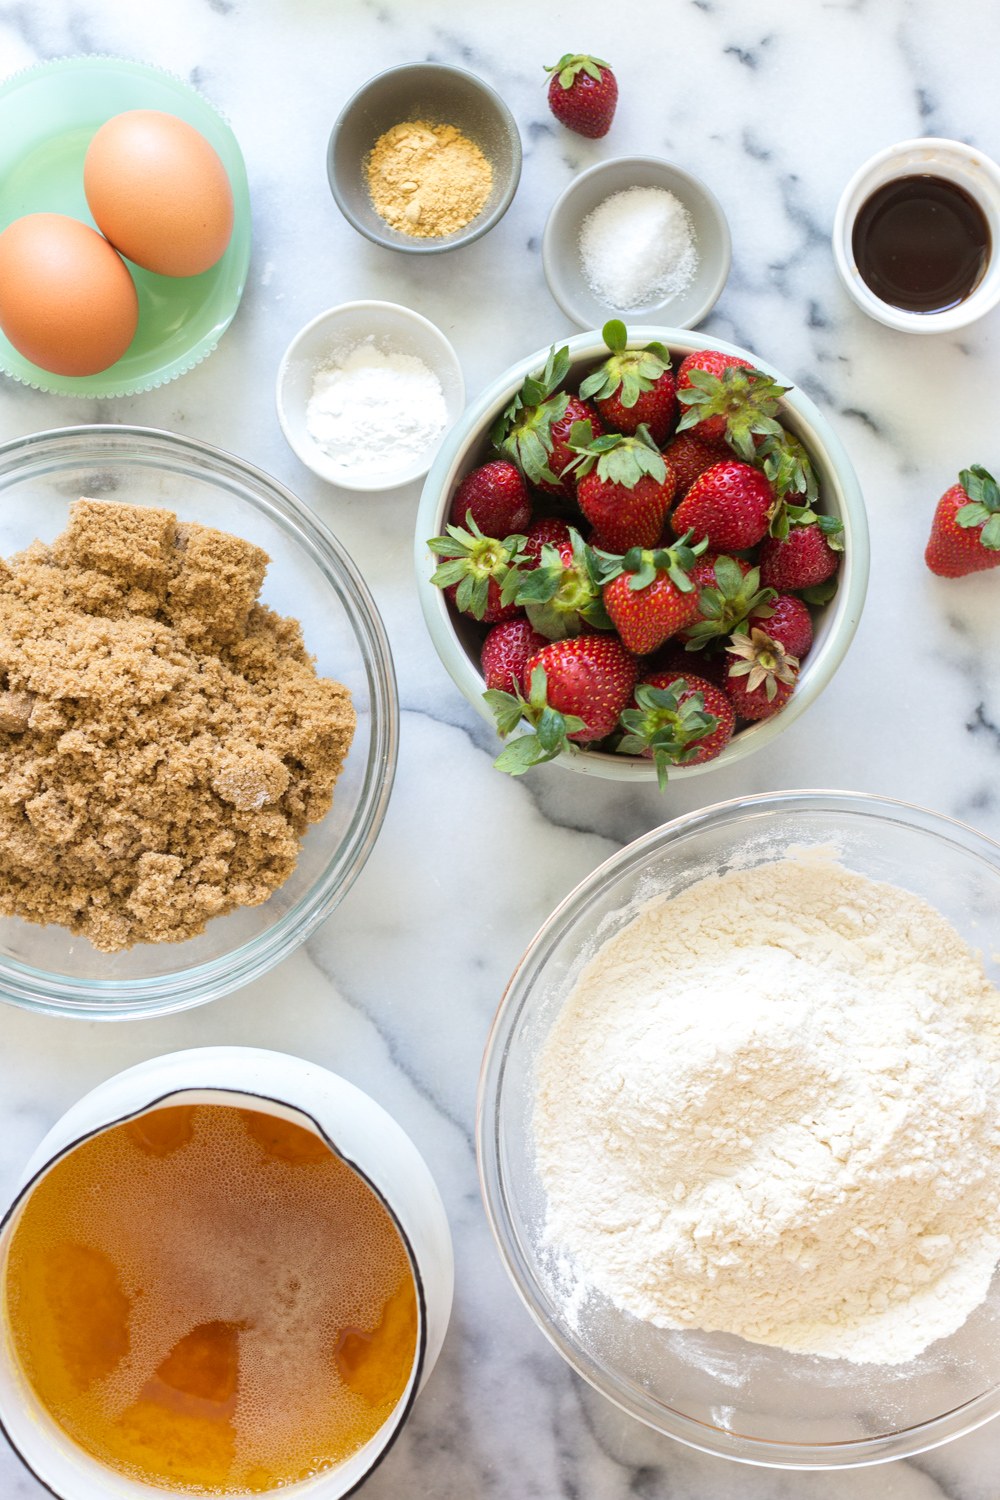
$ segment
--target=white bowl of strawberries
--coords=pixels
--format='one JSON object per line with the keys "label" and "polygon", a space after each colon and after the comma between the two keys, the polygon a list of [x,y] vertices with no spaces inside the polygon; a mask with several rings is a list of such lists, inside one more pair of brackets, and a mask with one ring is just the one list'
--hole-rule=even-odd
{"label": "white bowl of strawberries", "polygon": [[416,523],[416,572],[422,610],[437,651],[457,686],[505,741],[497,767],[516,775],[550,759],[577,771],[615,779],[664,782],[729,764],[772,740],[813,702],[842,662],[861,616],[870,561],[863,495],[845,450],[814,404],[770,367],[734,346],[687,330],[625,326],[617,320],[513,366],[482,394],[451,430],[426,479]]}

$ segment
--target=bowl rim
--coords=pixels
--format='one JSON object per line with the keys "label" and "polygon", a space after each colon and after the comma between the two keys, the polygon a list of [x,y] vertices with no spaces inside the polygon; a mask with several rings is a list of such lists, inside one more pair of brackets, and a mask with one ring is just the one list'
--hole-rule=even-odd
{"label": "bowl rim", "polygon": [[[374,74],[356,90],[340,110],[328,139],[326,161],[328,182],[333,196],[342,214],[359,233],[382,247],[406,253],[427,255],[441,253],[472,243],[488,232],[506,213],[516,193],[522,168],[522,145],[517,125],[509,108],[497,92],[479,76],[455,65],[426,61],[400,64]],[[375,85],[392,76],[406,74],[415,69],[434,70],[440,75],[450,75],[472,85],[492,107],[507,133],[511,148],[512,162],[508,181],[500,198],[489,214],[476,216],[464,229],[437,240],[402,236],[392,237],[363,222],[355,213],[341,185],[336,168],[335,157],[338,138],[351,113]],[[400,239],[410,239],[413,243],[399,243]]]}
{"label": "bowl rim", "polygon": [[507,1210],[502,1158],[499,1102],[510,1043],[527,1001],[515,993],[521,975],[540,949],[548,949],[568,912],[583,898],[624,867],[704,825],[732,822],[770,810],[839,806],[854,815],[879,818],[942,837],[958,834],[966,851],[986,860],[1000,872],[1000,844],[967,823],[923,806],[878,794],[832,789],[791,789],[730,798],[680,815],[634,839],[599,864],[560,901],[529,942],[513,970],[490,1026],[481,1065],[477,1093],[475,1134],[480,1193],[498,1254],[519,1298],[542,1333],[576,1373],[613,1405],[655,1430],[701,1452],[758,1467],[799,1470],[841,1469],[871,1466],[918,1454],[967,1434],[1000,1414],[1000,1386],[932,1419],[879,1437],[811,1444],[747,1438],[715,1430],[733,1444],[710,1440],[706,1423],[655,1403],[660,1411],[670,1412],[670,1427],[607,1387],[585,1356],[549,1323],[534,1299],[534,1280],[519,1258],[519,1241]]}
{"label": "bowl rim", "polygon": [[[809,446],[822,450],[843,497],[839,509],[847,541],[840,588],[826,609],[833,611],[833,624],[822,647],[810,654],[795,692],[782,712],[752,725],[734,738],[718,758],[700,765],[671,768],[671,781],[705,774],[731,764],[772,741],[798,718],[827,686],[846,654],[859,623],[866,594],[870,560],[867,518],[862,492],[846,448],[815,404],[799,388],[791,388],[783,400],[810,430]],[[475,433],[484,431],[530,372],[543,366],[549,350],[542,349],[512,366],[483,391],[451,429],[429,469],[418,507],[414,546],[417,588],[424,619],[443,665],[471,706],[493,727],[495,720],[483,700],[485,680],[458,641],[444,592],[429,582],[437,563],[425,540],[441,532],[451,485],[459,469],[460,455]],[[711,349],[753,360],[754,365],[785,384],[784,377],[773,365],[726,341],[689,330],[662,326],[629,325],[628,347],[639,347],[654,340],[685,351]],[[650,759],[571,749],[561,752],[552,763],[607,779],[655,783],[657,772]],[[574,364],[607,352],[602,335],[596,330],[556,342],[567,346]]]}
{"label": "bowl rim", "polygon": [[[701,178],[665,158],[649,155],[631,155],[605,159],[579,172],[561,192],[549,211],[542,237],[542,264],[546,282],[551,295],[562,311],[581,328],[590,329],[591,319],[576,310],[556,271],[559,261],[556,238],[564,220],[568,220],[568,209],[581,186],[595,178],[626,166],[654,167],[667,178],[680,179],[701,196],[720,233],[715,275],[701,302],[685,323],[673,326],[692,328],[702,321],[716,304],[728,280],[732,258],[732,239],[728,221],[718,198]],[[662,309],[650,308],[633,315],[644,320],[654,319]],[[625,320],[628,314],[608,307],[608,316]]]}
{"label": "bowl rim", "polygon": [[[158,65],[110,54],[90,53],[50,58],[15,71],[0,80],[0,97],[13,93],[40,75],[99,71],[109,66],[126,68],[141,77],[155,77],[167,80],[173,88],[192,96],[217,119],[228,140],[233,159],[227,168],[234,199],[234,229],[225,257],[241,230],[245,243],[241,252],[234,260],[229,279],[231,284],[224,317],[179,357],[147,374],[129,379],[111,379],[118,362],[93,375],[80,377],[64,376],[45,371],[14,351],[21,363],[16,370],[5,357],[0,369],[18,383],[43,392],[91,400],[113,399],[157,389],[183,376],[205,361],[215,350],[234,319],[245,291],[252,248],[252,219],[246,163],[239,143],[226,113],[184,77]],[[80,383],[101,381],[107,376],[107,387],[80,389]]]}
{"label": "bowl rim", "polygon": [[[893,306],[877,296],[862,279],[854,259],[852,241],[854,223],[863,204],[878,187],[907,172],[907,156],[936,151],[948,153],[980,170],[981,177],[974,181],[971,175],[966,175],[967,189],[982,207],[987,199],[995,215],[1000,219],[1000,166],[986,153],[956,139],[929,136],[899,141],[868,157],[849,179],[838,201],[831,238],[834,261],[842,283],[854,302],[871,318],[897,331],[926,335],[955,331],[979,320],[1000,303],[1000,274],[996,275],[990,288],[985,282],[998,262],[1000,250],[995,237],[986,271],[970,295],[956,306],[934,313],[918,313]],[[900,171],[881,171],[896,160]]]}
{"label": "bowl rim", "polygon": [[369,758],[355,813],[338,848],[335,871],[329,869],[267,930],[219,957],[163,975],[122,980],[85,980],[45,971],[0,954],[0,1000],[34,1011],[86,1020],[128,1020],[163,1015],[205,1004],[261,976],[298,948],[341,901],[362,870],[380,832],[392,790],[398,754],[399,704],[392,654],[384,625],[361,573],[340,542],[312,510],[278,480],[250,462],[202,440],[156,428],[110,423],[47,429],[0,444],[0,481],[30,463],[58,457],[62,447],[79,448],[79,462],[91,456],[133,463],[143,455],[151,466],[162,465],[171,453],[182,463],[191,456],[216,480],[232,480],[255,495],[264,513],[311,557],[338,596],[360,648],[371,702]]}
{"label": "bowl rim", "polygon": [[[300,329],[287,346],[279,364],[276,380],[275,396],[277,415],[283,436],[298,459],[324,482],[357,492],[378,492],[392,490],[425,477],[433,460],[435,449],[433,444],[422,457],[396,474],[368,476],[346,474],[334,476],[317,465],[313,444],[307,447],[297,441],[286,416],[285,388],[290,367],[301,345],[313,331],[327,323],[333,323],[343,315],[365,309],[389,310],[401,324],[412,323],[429,332],[440,349],[442,360],[435,374],[448,363],[464,411],[465,383],[463,370],[455,349],[440,328],[428,318],[403,304],[377,299],[357,299],[336,305],[318,314]],[[434,440],[440,445],[444,437]]]}

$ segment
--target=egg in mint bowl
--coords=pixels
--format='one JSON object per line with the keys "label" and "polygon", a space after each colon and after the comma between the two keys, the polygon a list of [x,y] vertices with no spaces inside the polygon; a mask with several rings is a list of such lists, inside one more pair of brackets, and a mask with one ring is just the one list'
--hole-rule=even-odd
{"label": "egg in mint bowl", "polygon": [[[444,667],[470,704],[505,736],[499,768],[517,772],[546,761],[586,774],[628,782],[673,781],[730,765],[770,742],[805,712],[838,670],[858,625],[868,584],[869,548],[865,501],[846,450],[816,405],[768,362],[732,344],[679,328],[611,324],[526,356],[491,384],[452,427],[427,475],[414,536],[417,586],[425,621]],[[634,598],[653,578],[653,588],[688,596],[689,621],[653,646]],[[800,586],[797,553],[836,551],[819,585]],[[656,491],[655,502],[635,532],[632,511],[618,504],[629,481],[640,497]],[[727,520],[744,511],[744,490],[754,502],[753,540]],[[647,398],[650,387],[675,389],[670,411]],[[600,698],[603,713],[587,720],[588,707]]]}

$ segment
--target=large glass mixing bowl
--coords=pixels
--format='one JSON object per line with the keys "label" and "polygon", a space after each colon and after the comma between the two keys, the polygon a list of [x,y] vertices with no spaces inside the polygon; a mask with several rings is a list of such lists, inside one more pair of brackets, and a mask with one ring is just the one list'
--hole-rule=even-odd
{"label": "large glass mixing bowl", "polygon": [[890,881],[927,899],[983,956],[990,981],[1000,983],[1000,846],[963,824],[903,803],[853,793],[796,791],[738,799],[679,818],[628,845],[589,876],[555,911],[529,946],[508,987],[489,1037],[479,1086],[478,1145],[483,1194],[494,1235],[514,1285],[540,1328],[574,1369],[618,1406],[661,1432],[715,1455],[767,1466],[807,1469],[849,1467],[909,1456],[957,1437],[1000,1413],[1000,1273],[994,1276],[989,1295],[959,1330],[904,1365],[865,1365],[783,1351],[726,1334],[658,1329],[594,1296],[575,1306],[572,1274],[543,1242],[545,1195],[535,1167],[531,1124],[539,1053],[583,965],[653,897],[674,895],[706,875],[778,859],[792,846],[831,846],[846,866],[876,880]]}
{"label": "large glass mixing bowl", "polygon": [[297,497],[258,469],[206,444],[152,429],[111,425],[68,428],[41,433],[0,446],[0,556],[9,556],[37,538],[50,542],[66,525],[70,503],[82,495],[169,508],[183,521],[199,522],[239,536],[263,548],[271,558],[260,598],[278,613],[298,618],[319,672],[349,687],[357,715],[356,733],[328,815],[306,833],[296,870],[266,903],[211,920],[203,934],[180,943],[140,944],[125,953],[102,954],[64,928],[0,916],[0,998],[36,1010],[91,1019],[121,1019],[162,1014],[205,1003],[253,980],[293,951],[335,907],[360,871],[378,835],[391,791],[398,742],[398,706],[390,650],[382,623],[359,572],[336,539]]}

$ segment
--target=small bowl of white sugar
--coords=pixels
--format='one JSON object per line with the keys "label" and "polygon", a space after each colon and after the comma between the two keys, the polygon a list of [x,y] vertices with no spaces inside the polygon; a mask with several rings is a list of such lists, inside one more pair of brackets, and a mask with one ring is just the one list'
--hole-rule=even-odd
{"label": "small bowl of white sugar", "polygon": [[356,301],[331,308],[308,323],[289,345],[279,366],[276,394],[277,414],[285,439],[303,463],[325,481],[358,491],[389,490],[424,477],[443,439],[465,408],[464,377],[453,346],[432,322],[402,305],[378,301]]}
{"label": "small bowl of white sugar", "polygon": [[564,312],[583,328],[600,328],[609,317],[640,313],[661,313],[673,327],[695,327],[714,306],[727,280],[731,261],[731,240],[728,224],[718,200],[706,185],[686,171],[657,157],[630,157],[604,161],[579,174],[558,198],[547,219],[542,250],[544,272],[552,295]]}

